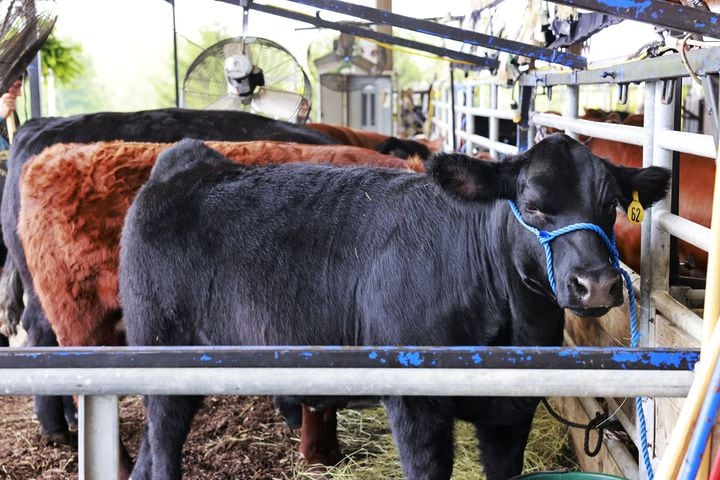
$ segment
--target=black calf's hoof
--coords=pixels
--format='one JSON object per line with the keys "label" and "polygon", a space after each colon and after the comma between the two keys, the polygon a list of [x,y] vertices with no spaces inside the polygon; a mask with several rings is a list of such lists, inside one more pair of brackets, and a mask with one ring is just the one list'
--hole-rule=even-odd
{"label": "black calf's hoof", "polygon": [[42,435],[47,445],[56,446],[67,445],[76,448],[77,446],[77,435],[70,432],[58,432],[45,435]]}

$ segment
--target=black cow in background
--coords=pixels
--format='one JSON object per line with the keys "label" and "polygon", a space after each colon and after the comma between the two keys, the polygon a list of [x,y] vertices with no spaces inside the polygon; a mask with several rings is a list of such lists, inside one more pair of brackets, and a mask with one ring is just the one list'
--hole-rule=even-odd
{"label": "black cow in background", "polygon": [[[618,203],[627,208],[635,189],[646,208],[665,195],[670,172],[659,168],[636,169],[612,166],[569,137],[556,135],[505,163],[481,162],[462,155],[438,155],[431,159],[427,176],[380,169],[329,168],[303,164],[242,168],[197,141],[184,141],[162,154],[128,212],[121,242],[120,289],[129,345],[561,345],[565,307],[578,313],[598,315],[622,303],[622,278],[611,264],[604,243],[594,231],[576,231],[553,241],[556,296],[549,284],[544,251],[537,239],[515,219],[506,199],[515,200],[528,224],[548,231],[578,222],[592,222],[611,235]],[[525,445],[538,398],[386,397],[384,403],[407,479],[450,479],[453,462],[453,418],[460,418],[476,424],[482,462],[489,480],[504,480],[521,472]],[[147,396],[148,423],[132,479],[180,479],[181,451],[201,396]]]}
{"label": "black cow in background", "polygon": [[[244,112],[187,110],[181,109],[161,109],[136,112],[106,112],[80,115],[63,118],[39,118],[28,121],[19,129],[14,139],[8,162],[8,173],[2,199],[2,224],[3,238],[8,250],[2,281],[6,287],[0,293],[6,295],[0,301],[6,324],[12,332],[20,320],[27,333],[27,346],[58,346],[55,336],[35,294],[22,246],[16,233],[20,206],[19,178],[23,165],[34,155],[53,144],[74,142],[81,143],[115,140],[155,142],[175,142],[188,137],[209,140],[241,141],[254,140],[292,141],[309,144],[337,144],[335,140],[319,132],[291,123],[278,121]],[[52,397],[35,397],[35,412],[39,420],[41,432],[54,442],[65,443],[69,442],[68,423],[74,416],[74,406],[70,398]],[[27,294],[27,304],[22,308],[22,289]],[[22,283],[21,287],[17,283],[17,277]]]}

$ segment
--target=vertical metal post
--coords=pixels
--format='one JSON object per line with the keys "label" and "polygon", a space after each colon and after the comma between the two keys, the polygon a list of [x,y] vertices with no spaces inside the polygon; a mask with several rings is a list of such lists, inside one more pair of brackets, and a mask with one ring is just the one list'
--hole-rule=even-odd
{"label": "vertical metal post", "polygon": [[[672,185],[670,207],[670,212],[678,216],[679,208],[679,179],[681,166],[680,163],[680,152],[672,152]],[[669,284],[678,284],[679,268],[678,239],[671,236],[670,240],[669,263]],[[673,125],[680,129],[681,127],[682,105],[682,82],[680,78],[674,82],[675,88],[673,95]]]}
{"label": "vertical metal post", "polygon": [[520,89],[520,121],[517,125],[517,145],[519,153],[526,151],[528,148],[529,140],[528,136],[529,130],[529,114],[534,95],[533,87],[522,86]]}
{"label": "vertical metal post", "polygon": [[172,19],[173,41],[173,54],[174,68],[175,90],[175,102],[176,108],[180,106],[179,70],[179,66],[177,46],[176,14],[175,5],[175,0],[170,0],[172,11]]}
{"label": "vertical metal post", "polygon": [[[639,325],[640,337],[639,347],[652,347],[656,345],[654,322],[655,311],[648,297],[655,290],[668,291],[669,285],[670,235],[657,227],[651,209],[643,225],[642,254],[641,266],[642,270],[642,307]],[[647,82],[645,102],[645,134],[643,166],[653,165],[673,169],[672,152],[657,146],[654,141],[655,136],[663,135],[664,130],[674,129],[674,107],[672,103],[666,104],[662,103],[663,87],[657,82]],[[654,401],[644,398],[643,407],[646,417],[650,451],[653,452],[655,443]],[[671,201],[671,191],[666,198],[655,204],[654,209],[669,209]],[[646,472],[641,468],[641,478],[646,478]]]}
{"label": "vertical metal post", "polygon": [[497,154],[495,147],[495,143],[498,142],[499,132],[499,120],[497,116],[498,104],[499,86],[496,84],[490,84],[490,108],[493,112],[489,118],[489,138],[492,143],[491,144],[489,152],[492,158],[496,158]]}
{"label": "vertical metal post", "polygon": [[[652,209],[645,211],[645,218],[641,226],[641,287],[639,317],[640,346],[647,346],[654,344],[650,327],[656,313],[651,297],[652,291],[658,288],[654,283],[656,279],[653,275],[654,269],[665,268],[654,264],[653,247],[652,239],[653,234],[657,231],[653,221]],[[657,82],[645,82],[644,115],[643,167],[654,165],[654,153],[655,115]],[[647,425],[649,446],[652,457],[655,443],[655,429],[654,400],[646,398],[642,401]],[[639,452],[638,464],[639,468],[639,478],[646,479],[648,475],[643,466],[642,453]],[[640,450],[639,435],[633,440]],[[636,432],[640,431],[636,421]]]}
{"label": "vertical metal post", "polygon": [[466,135],[465,146],[465,154],[469,155],[473,155],[474,147],[471,137],[474,133],[474,127],[475,115],[470,111],[474,106],[475,88],[473,85],[466,87],[465,94],[465,105],[468,110],[465,114],[466,116],[466,127],[465,131]]}
{"label": "vertical metal post", "polygon": [[455,94],[454,69],[451,62],[449,65],[450,73],[450,113],[451,119],[450,123],[451,133],[451,144],[453,152],[457,151],[456,126]]}
{"label": "vertical metal post", "polygon": [[[579,86],[575,85],[566,85],[566,93],[564,117],[565,116],[572,119],[578,119],[579,101]],[[566,130],[565,134],[572,138],[577,139],[578,135],[570,130]]]}
{"label": "vertical metal post", "polygon": [[[527,142],[528,149],[535,145],[535,140],[537,128],[534,122],[528,121]],[[535,112],[536,95],[533,94],[531,98],[529,109],[529,116]]]}
{"label": "vertical metal post", "polygon": [[40,78],[40,53],[38,53],[29,66],[28,70],[30,90],[31,110],[31,118],[38,118],[42,116],[41,109]]}
{"label": "vertical metal post", "polygon": [[117,479],[119,468],[119,432],[118,409],[118,396],[79,396],[78,418],[79,440],[78,444],[79,456],[79,480],[89,480]]}

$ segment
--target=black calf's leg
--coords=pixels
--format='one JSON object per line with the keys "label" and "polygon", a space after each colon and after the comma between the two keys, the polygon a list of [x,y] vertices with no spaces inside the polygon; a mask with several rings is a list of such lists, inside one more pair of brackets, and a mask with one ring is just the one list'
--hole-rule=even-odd
{"label": "black calf's leg", "polygon": [[152,480],[170,480],[181,479],[181,468],[182,450],[194,416],[203,401],[201,396],[148,396],[147,401],[147,412],[148,424],[147,437],[152,457]]}
{"label": "black calf's leg", "polygon": [[[63,398],[59,396],[35,396],[35,413],[39,420],[41,434],[47,435],[50,442],[64,444],[70,442]],[[54,333],[45,317],[38,300],[35,296],[28,292],[29,297],[28,302],[22,315],[22,324],[27,333],[27,347],[44,346],[58,346]]]}
{"label": "black calf's leg", "polygon": [[[132,471],[131,476],[132,480],[152,480],[152,456],[149,444],[148,435],[148,427],[146,423],[143,431],[143,435],[135,465]],[[145,401],[145,405],[147,409],[147,402]],[[145,397],[146,400],[149,397]]]}
{"label": "black calf's leg", "polygon": [[7,336],[0,334],[0,347],[9,347],[9,339]]}
{"label": "black calf's leg", "polygon": [[524,452],[531,426],[531,420],[525,424],[517,425],[477,427],[477,436],[479,444],[481,461],[488,480],[505,480],[521,473],[523,468]]}
{"label": "black calf's leg", "polygon": [[404,474],[407,480],[450,480],[453,466],[453,419],[450,400],[436,397],[389,397],[384,401],[395,442],[399,452]]}

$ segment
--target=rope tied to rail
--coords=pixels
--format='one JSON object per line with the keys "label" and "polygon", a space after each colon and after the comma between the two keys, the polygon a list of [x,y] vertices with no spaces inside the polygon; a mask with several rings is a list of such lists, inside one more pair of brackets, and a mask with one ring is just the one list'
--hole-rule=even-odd
{"label": "rope tied to rail", "polygon": [[[622,428],[618,420],[612,420],[614,413],[612,416],[605,412],[596,412],[595,417],[586,424],[579,423],[568,420],[564,418],[558,413],[555,410],[546,398],[542,398],[542,403],[551,416],[561,423],[571,428],[582,429],[584,432],[584,441],[583,446],[585,454],[590,457],[596,457],[600,451],[605,430],[617,431]],[[597,430],[597,438],[594,448],[590,448],[590,435],[593,430]]]}
{"label": "rope tied to rail", "polygon": [[[610,239],[599,226],[591,223],[576,223],[549,232],[535,228],[524,221],[518,207],[512,200],[508,200],[511,211],[522,226],[535,235],[545,251],[548,277],[553,293],[557,295],[553,264],[552,250],[549,242],[562,235],[581,230],[589,230],[598,234],[610,252],[611,263],[623,276],[628,294],[631,339],[630,345],[633,349],[638,347],[640,335],[638,328],[634,292],[630,275],[620,267],[614,232],[613,232]],[[643,461],[649,480],[653,480],[654,477],[647,439],[647,427],[641,397],[635,397],[639,427],[640,439]]]}

